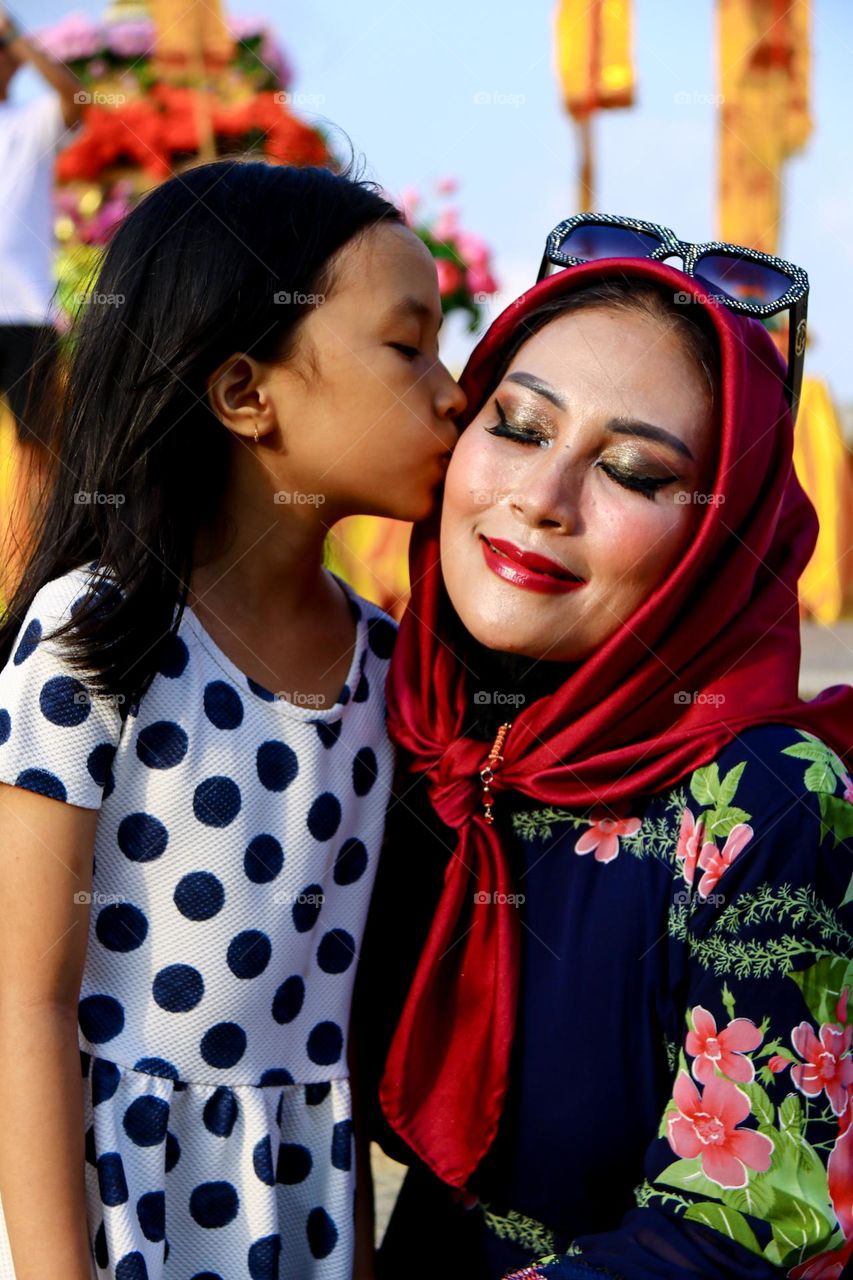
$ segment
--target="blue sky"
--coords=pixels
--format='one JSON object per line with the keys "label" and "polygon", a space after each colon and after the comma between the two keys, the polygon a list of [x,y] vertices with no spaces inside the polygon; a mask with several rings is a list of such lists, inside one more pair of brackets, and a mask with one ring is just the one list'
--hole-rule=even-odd
{"label": "blue sky", "polygon": [[[525,0],[525,6],[470,0],[432,0],[431,4],[376,0],[360,5],[348,0],[233,0],[230,12],[263,16],[275,28],[297,72],[293,84],[304,117],[343,128],[378,180],[392,192],[415,185],[427,195],[434,180],[454,175],[462,185],[455,199],[465,226],[490,241],[506,301],[533,280],[547,231],[576,207],[576,153],[572,128],[560,105],[553,56],[553,0]],[[596,124],[599,208],[668,223],[686,240],[715,238],[716,112],[710,100],[717,91],[713,0],[636,0],[635,53],[638,89],[635,109],[601,114]],[[807,268],[811,279],[809,370],[826,377],[838,401],[853,402],[848,309],[853,290],[853,121],[849,85],[853,56],[853,7],[848,0],[814,0],[813,101],[814,131],[805,152],[787,164],[781,254]],[[32,29],[53,22],[73,9],[99,14],[103,4],[34,0],[25,9],[16,2],[12,11]],[[474,341],[460,324],[450,326],[444,355],[457,371]],[[37,86],[29,70],[16,86],[16,95],[29,96]]]}

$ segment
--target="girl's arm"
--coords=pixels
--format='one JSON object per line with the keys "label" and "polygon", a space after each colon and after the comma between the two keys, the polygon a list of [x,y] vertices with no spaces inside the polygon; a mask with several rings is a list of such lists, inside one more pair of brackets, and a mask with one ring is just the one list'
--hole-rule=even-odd
{"label": "girl's arm", "polygon": [[89,1280],[92,1274],[86,1215],[83,1098],[77,1026],[77,1008],[88,934],[93,849],[97,812],[0,783],[0,1115],[0,1190],[17,1280],[42,1280],[48,1276],[62,1276],[64,1280]]}

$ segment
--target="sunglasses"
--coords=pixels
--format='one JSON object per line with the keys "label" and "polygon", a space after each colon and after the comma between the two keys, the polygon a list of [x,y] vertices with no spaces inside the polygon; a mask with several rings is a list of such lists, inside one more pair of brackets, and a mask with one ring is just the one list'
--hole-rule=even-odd
{"label": "sunglasses", "polygon": [[684,273],[696,279],[710,295],[733,311],[765,320],[786,309],[789,313],[788,366],[784,390],[792,415],[796,419],[803,373],[807,325],[808,276],[803,269],[780,258],[750,248],[719,242],[696,244],[679,240],[669,228],[650,222],[607,214],[581,213],[563,220],[548,236],[537,282],[559,269],[608,258],[642,258],[660,261],[679,256]]}

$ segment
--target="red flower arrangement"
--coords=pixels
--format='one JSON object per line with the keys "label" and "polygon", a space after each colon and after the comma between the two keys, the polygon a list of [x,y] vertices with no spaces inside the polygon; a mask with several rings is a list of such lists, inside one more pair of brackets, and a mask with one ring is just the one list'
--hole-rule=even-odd
{"label": "red flower arrangement", "polygon": [[[197,112],[198,90],[156,83],[145,98],[133,99],[118,107],[88,106],[80,134],[57,158],[57,181],[96,180],[106,169],[116,166],[136,167],[156,179],[168,178],[178,157],[197,153],[200,144]],[[321,133],[296,119],[283,103],[282,93],[270,91],[258,94],[241,104],[226,106],[212,101],[211,124],[218,147],[223,150],[251,145],[273,160],[299,165],[325,163],[329,156]]]}

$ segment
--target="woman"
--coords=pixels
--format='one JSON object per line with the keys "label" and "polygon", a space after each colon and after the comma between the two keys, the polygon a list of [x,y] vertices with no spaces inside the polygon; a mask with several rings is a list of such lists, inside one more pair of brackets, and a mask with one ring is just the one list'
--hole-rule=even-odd
{"label": "woman", "polygon": [[411,1167],[380,1255],[382,1276],[620,1276],[627,1280],[838,1276],[853,1247],[849,986],[853,977],[850,884],[853,867],[853,691],[843,686],[805,704],[797,698],[799,652],[796,583],[816,541],[816,517],[792,470],[792,413],[799,370],[786,371],[767,331],[690,275],[657,261],[620,258],[571,266],[531,288],[492,325],[461,380],[470,404],[445,484],[443,514],[418,530],[412,549],[413,602],[401,625],[389,683],[390,733],[403,749],[362,974],[374,1000],[383,981],[387,998],[374,1039],[382,1070],[380,1140]]}

